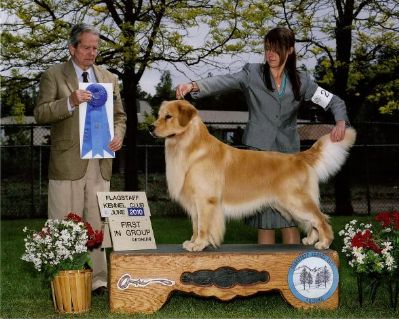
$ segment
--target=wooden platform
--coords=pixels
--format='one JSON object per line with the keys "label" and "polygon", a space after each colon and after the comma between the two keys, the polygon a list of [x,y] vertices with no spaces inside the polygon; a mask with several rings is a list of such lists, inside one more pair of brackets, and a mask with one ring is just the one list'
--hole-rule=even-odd
{"label": "wooden platform", "polygon": [[110,258],[110,278],[109,287],[111,312],[132,313],[152,313],[160,309],[173,291],[180,291],[195,294],[201,296],[213,296],[222,300],[229,300],[237,296],[247,296],[260,292],[272,290],[278,290],[286,301],[293,306],[299,308],[309,308],[334,309],[338,307],[339,290],[338,285],[339,278],[338,271],[339,260],[338,253],[332,250],[325,250],[319,251],[311,247],[300,245],[224,245],[218,250],[210,249],[200,252],[188,252],[182,249],[180,245],[159,245],[156,250],[150,250],[122,252],[112,252]]}

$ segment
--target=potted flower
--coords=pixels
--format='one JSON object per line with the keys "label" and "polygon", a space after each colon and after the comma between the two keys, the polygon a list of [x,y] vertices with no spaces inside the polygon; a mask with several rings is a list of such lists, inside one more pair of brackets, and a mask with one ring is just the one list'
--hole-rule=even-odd
{"label": "potted flower", "polygon": [[366,283],[370,289],[370,299],[372,303],[375,301],[377,290],[380,285],[384,284],[388,286],[391,306],[396,310],[399,290],[399,212],[395,210],[394,211],[380,212],[374,218],[374,223],[358,223],[355,219],[345,225],[344,229],[339,232],[339,235],[343,237],[343,246],[342,251],[345,255],[350,266],[357,276],[359,301],[362,306],[363,299],[363,288]]}
{"label": "potted flower", "polygon": [[103,235],[102,231],[94,230],[90,224],[83,221],[81,217],[76,214],[71,212],[62,220],[48,219],[45,223],[43,228],[39,231],[30,230],[25,227],[23,231],[27,233],[25,240],[25,252],[22,257],[22,260],[32,263],[35,269],[41,273],[45,279],[51,281],[51,285],[54,305],[56,310],[63,313],[76,313],[85,312],[90,309],[91,297],[91,293],[92,267],[89,250],[97,247],[101,245],[103,239]]}

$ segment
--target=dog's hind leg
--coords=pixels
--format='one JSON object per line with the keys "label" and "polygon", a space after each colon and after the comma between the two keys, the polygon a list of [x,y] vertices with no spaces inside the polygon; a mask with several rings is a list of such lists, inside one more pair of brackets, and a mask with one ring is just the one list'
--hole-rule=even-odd
{"label": "dog's hind leg", "polygon": [[325,215],[319,210],[318,209],[319,216],[318,221],[315,223],[314,228],[318,231],[319,235],[319,241],[315,243],[315,248],[318,249],[328,249],[332,242],[334,238],[334,236],[331,225],[327,222],[327,219]]}
{"label": "dog's hind leg", "polygon": [[301,200],[290,201],[290,200],[281,201],[280,204],[284,210],[289,212],[293,219],[297,221],[303,229],[304,227],[307,232],[307,237],[304,238],[302,242],[309,245],[315,244],[315,249],[327,249],[330,245],[334,237],[332,229],[328,222],[328,218],[320,210],[318,204],[309,196],[305,196],[307,195],[302,193],[296,198],[301,198]]}
{"label": "dog's hind leg", "polygon": [[315,244],[318,240],[319,238],[318,231],[314,228],[313,228],[311,224],[310,224],[305,227],[309,230],[307,230],[307,236],[302,239],[302,243],[305,245],[311,245]]}

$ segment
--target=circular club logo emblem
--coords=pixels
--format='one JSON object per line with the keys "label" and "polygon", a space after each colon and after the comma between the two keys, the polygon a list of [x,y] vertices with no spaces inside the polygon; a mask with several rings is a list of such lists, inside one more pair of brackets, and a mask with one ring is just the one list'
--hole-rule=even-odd
{"label": "circular club logo emblem", "polygon": [[322,302],[330,298],[337,288],[339,280],[338,270],[334,262],[329,258],[331,257],[319,252],[313,251],[302,254],[295,259],[290,268],[288,274],[288,281],[291,292],[300,300],[306,303],[317,303]]}

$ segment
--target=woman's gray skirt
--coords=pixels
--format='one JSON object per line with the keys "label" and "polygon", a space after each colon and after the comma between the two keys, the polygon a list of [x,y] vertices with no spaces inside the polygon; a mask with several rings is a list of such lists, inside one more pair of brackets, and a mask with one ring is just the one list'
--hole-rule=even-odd
{"label": "woman's gray skirt", "polygon": [[[260,229],[277,229],[291,227],[297,227],[297,224],[292,220],[288,221],[276,210],[270,207],[265,207],[254,215],[249,217],[245,218],[245,223],[250,226]],[[275,151],[281,151],[285,152],[285,148],[282,146],[280,146],[275,143],[271,146],[270,150]],[[248,149],[254,150],[261,151],[260,149],[253,147],[249,146]]]}
{"label": "woman's gray skirt", "polygon": [[250,226],[260,229],[277,229],[291,227],[297,227],[297,224],[292,220],[288,221],[276,210],[270,207],[266,207],[254,215],[249,217],[245,218],[245,223]]}

